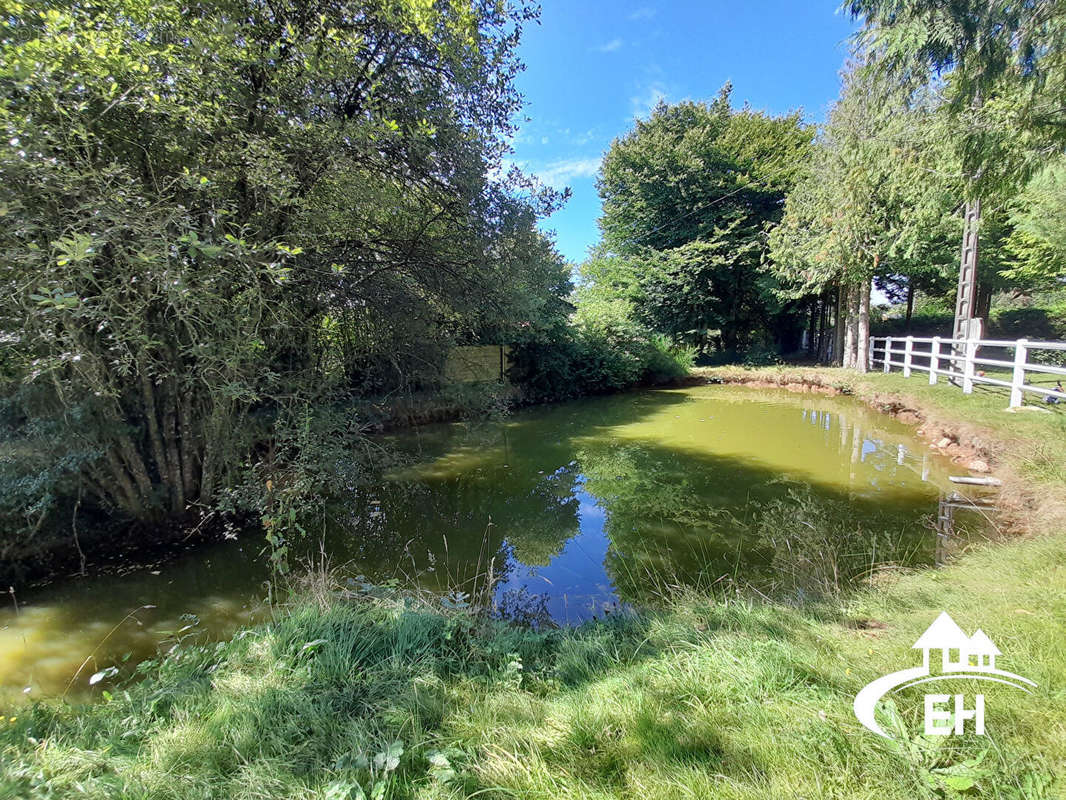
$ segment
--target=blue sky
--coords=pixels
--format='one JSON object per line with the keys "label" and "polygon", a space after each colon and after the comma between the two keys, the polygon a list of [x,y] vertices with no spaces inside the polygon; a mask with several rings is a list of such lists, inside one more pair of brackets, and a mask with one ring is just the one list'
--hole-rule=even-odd
{"label": "blue sky", "polygon": [[542,223],[543,229],[557,231],[556,243],[567,260],[580,261],[599,237],[596,221],[601,209],[594,182],[601,156],[613,139],[631,129],[635,115],[645,116],[661,97],[668,101],[712,99],[726,80],[733,82],[733,102],[777,114],[801,108],[807,121],[820,122],[839,91],[839,72],[847,53],[846,39],[856,26],[844,15],[837,13],[838,0],[659,1],[623,0],[542,0],[541,23],[527,27],[520,52],[527,68],[517,81],[527,103],[512,157],[518,165],[556,187],[570,186],[574,193],[566,207]]}

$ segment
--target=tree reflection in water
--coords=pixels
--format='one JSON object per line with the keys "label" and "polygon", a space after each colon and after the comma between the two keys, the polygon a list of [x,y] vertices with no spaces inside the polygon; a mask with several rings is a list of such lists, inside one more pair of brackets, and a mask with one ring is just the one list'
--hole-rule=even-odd
{"label": "tree reflection in water", "polygon": [[[936,491],[900,469],[900,450],[864,433],[856,423],[805,413],[802,420],[824,430],[829,457],[839,461],[840,481],[805,481],[752,460],[609,437],[582,437],[576,442],[530,447],[519,432],[502,448],[483,443],[447,451],[478,459],[474,468],[431,471],[381,487],[359,513],[349,515],[346,534],[356,546],[352,555],[381,574],[390,562],[407,579],[441,591],[488,592],[496,607],[525,620],[575,622],[603,612],[620,603],[648,603],[680,589],[748,590],[792,601],[837,592],[883,566],[932,563],[933,539],[925,522]],[[402,552],[396,553],[396,531],[405,532]],[[534,469],[552,464],[552,459],[568,459],[552,469]]]}

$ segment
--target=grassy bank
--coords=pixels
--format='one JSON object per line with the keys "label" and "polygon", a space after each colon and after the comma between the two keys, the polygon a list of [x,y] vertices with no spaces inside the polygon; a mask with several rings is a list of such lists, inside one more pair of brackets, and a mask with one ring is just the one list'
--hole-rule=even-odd
{"label": "grassy bank", "polygon": [[[1061,645],[1066,614],[1066,549],[1057,535],[1035,535],[973,550],[945,570],[881,576],[879,584],[835,603],[803,608],[692,595],[673,598],[658,610],[614,617],[573,630],[536,632],[403,598],[373,598],[322,585],[267,623],[215,646],[186,641],[156,663],[144,664],[141,682],[114,686],[92,707],[46,702],[12,711],[0,729],[0,797],[353,798],[361,797],[604,798],[1031,798],[1066,797],[1066,652]],[[1038,683],[1032,695],[989,684],[985,691],[988,736],[919,737],[921,688],[898,696],[899,739],[889,742],[864,730],[851,714],[854,695],[868,680],[916,664],[912,643],[943,609],[965,629],[984,628],[1003,651],[1001,666]],[[969,426],[998,446],[1006,469],[1037,439],[1055,447],[1063,431],[1051,417],[1010,415],[999,429],[1000,409],[967,406],[962,420],[953,394],[911,398],[879,382],[834,370],[817,379],[882,402],[889,391],[928,420],[935,413]],[[1031,480],[1051,496],[1060,482],[1051,469],[1034,469]],[[1036,534],[1057,533],[1048,517]],[[783,384],[799,377],[778,370]]]}
{"label": "grassy bank", "polygon": [[[302,605],[219,646],[182,645],[147,671],[145,682],[109,688],[105,701],[89,708],[44,704],[20,711],[0,732],[3,797],[344,798],[371,794],[379,783],[384,797],[661,798],[879,797],[896,798],[956,796],[952,787],[972,782],[971,796],[1014,798],[1062,796],[1052,779],[1066,770],[1066,656],[1056,639],[1066,614],[1066,557],[1054,539],[1041,538],[977,552],[945,571],[911,575],[852,599],[846,607],[809,610],[685,597],[664,611],[594,623],[576,631],[529,632],[475,620],[463,611],[447,612],[393,601],[334,599],[322,606]],[[989,736],[886,741],[864,731],[851,715],[852,697],[868,680],[914,663],[910,644],[944,607],[965,627],[992,631],[1008,665],[1040,684],[1034,695],[986,689]]]}

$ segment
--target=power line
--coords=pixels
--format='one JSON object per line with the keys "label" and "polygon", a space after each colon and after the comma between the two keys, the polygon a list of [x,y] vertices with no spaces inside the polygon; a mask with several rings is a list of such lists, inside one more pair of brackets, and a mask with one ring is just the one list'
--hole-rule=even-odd
{"label": "power line", "polygon": [[702,205],[680,215],[635,237],[623,241],[622,244],[639,244],[638,240],[646,238],[671,225],[696,213],[702,212],[719,203],[745,190],[758,189],[771,189],[770,180],[796,167],[790,165],[774,172],[765,178],[763,183],[755,182],[741,186]]}

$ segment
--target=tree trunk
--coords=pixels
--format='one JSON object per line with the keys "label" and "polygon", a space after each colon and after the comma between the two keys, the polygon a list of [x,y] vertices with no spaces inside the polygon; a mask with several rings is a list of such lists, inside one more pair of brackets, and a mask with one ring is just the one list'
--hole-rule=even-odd
{"label": "tree trunk", "polygon": [[166,478],[171,499],[171,512],[180,515],[185,510],[185,493],[178,439],[179,435],[177,406],[178,402],[176,380],[170,379],[167,383],[165,397],[165,408],[163,420],[163,429],[169,468]]}
{"label": "tree trunk", "polygon": [[722,326],[721,333],[722,345],[725,351],[733,355],[737,353],[739,339],[738,332],[734,323],[730,321]]}
{"label": "tree trunk", "polygon": [[814,298],[810,304],[809,329],[807,347],[807,357],[812,360],[817,352],[817,329],[819,305],[818,298]]}
{"label": "tree trunk", "polygon": [[846,297],[844,284],[840,283],[837,287],[837,292],[834,331],[834,343],[833,362],[835,366],[843,366],[845,337],[844,328],[844,320],[846,313]]}
{"label": "tree trunk", "polygon": [[911,329],[911,325],[915,295],[915,291],[912,278],[908,278],[908,284],[906,304],[905,331],[910,333]]}
{"label": "tree trunk", "polygon": [[814,359],[821,362],[822,356],[822,351],[825,323],[825,309],[824,292],[819,295],[817,308],[818,310],[816,324],[816,336],[814,354]]}
{"label": "tree trunk", "polygon": [[821,304],[819,319],[818,347],[817,358],[820,363],[828,363],[829,359],[829,345],[827,331],[829,326],[830,302],[831,296],[829,290],[823,290],[820,296]]}
{"label": "tree trunk", "polygon": [[856,368],[857,364],[859,301],[859,284],[848,284],[845,290],[846,306],[844,351],[843,353],[842,366],[849,369]]}
{"label": "tree trunk", "polygon": [[841,366],[846,369],[852,369],[854,360],[854,336],[853,317],[850,306],[850,286],[848,292],[848,300],[845,307],[844,330],[844,340],[841,361]]}
{"label": "tree trunk", "polygon": [[158,413],[153,382],[143,363],[140,368],[140,374],[142,393],[145,405],[145,417],[147,421],[149,437],[152,455],[156,465],[156,471],[160,479],[165,480],[169,472],[169,468],[160,431]]}
{"label": "tree trunk", "polygon": [[868,371],[870,314],[871,279],[865,279],[858,285],[859,299],[858,330],[857,340],[856,367],[859,371],[864,373]]}
{"label": "tree trunk", "polygon": [[990,287],[979,283],[977,288],[976,299],[974,310],[975,317],[983,319],[987,327],[991,302],[993,292]]}
{"label": "tree trunk", "polygon": [[153,485],[146,466],[140,454],[132,440],[127,434],[119,434],[114,437],[115,449],[124,467],[128,470],[128,474],[132,477],[141,501],[150,503],[153,495]]}
{"label": "tree trunk", "polygon": [[120,505],[135,517],[140,517],[144,511],[140,496],[135,488],[128,472],[113,448],[106,451],[105,457],[110,473],[109,477],[118,488],[116,494],[120,500]]}
{"label": "tree trunk", "polygon": [[195,457],[200,453],[197,447],[199,438],[194,429],[191,394],[183,391],[179,405],[179,422],[181,446],[182,478],[186,500],[191,501],[196,497],[197,491],[198,471]]}

